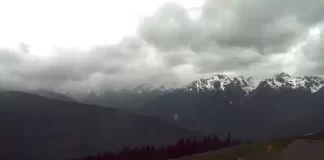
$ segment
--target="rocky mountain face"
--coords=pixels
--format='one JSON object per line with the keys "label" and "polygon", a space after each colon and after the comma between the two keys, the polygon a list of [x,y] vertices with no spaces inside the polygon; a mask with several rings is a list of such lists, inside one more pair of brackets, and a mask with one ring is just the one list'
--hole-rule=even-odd
{"label": "rocky mountain face", "polygon": [[201,79],[193,82],[183,88],[184,91],[193,92],[221,91],[225,91],[226,89],[235,87],[240,88],[244,93],[245,91],[245,96],[249,94],[253,91],[258,88],[270,88],[275,90],[290,89],[295,90],[299,89],[307,91],[314,93],[316,92],[324,86],[324,81],[322,78],[314,76],[309,76],[297,77],[291,76],[285,73],[280,73],[271,78],[268,78],[262,81],[257,85],[252,77],[245,77],[241,76],[237,77],[231,77],[224,75],[215,75],[209,78],[205,79]]}
{"label": "rocky mountain face", "polygon": [[[162,96],[140,108],[138,112],[142,114],[152,115],[161,117],[180,126],[195,130],[206,132],[213,132],[225,135],[228,131],[238,135],[262,139],[272,137],[290,135],[309,130],[324,129],[324,102],[322,98],[324,95],[324,82],[322,78],[311,76],[295,77],[284,73],[280,73],[271,78],[267,78],[256,85],[252,78],[238,77],[231,77],[224,75],[215,75],[210,78],[197,80],[182,88],[166,95]],[[177,120],[173,119],[174,115],[177,115]]]}
{"label": "rocky mountain face", "polygon": [[251,92],[255,88],[255,84],[252,77],[250,77],[246,78],[242,76],[236,77],[229,77],[225,75],[219,75],[219,74],[207,79],[201,79],[193,82],[183,88],[184,91],[193,92],[199,92],[218,91],[224,91],[227,89],[225,88],[233,87],[237,87],[239,88],[247,94]]}
{"label": "rocky mountain face", "polygon": [[285,73],[281,73],[272,78],[269,78],[261,82],[263,84],[259,87],[269,87],[276,90],[288,89],[295,90],[299,89],[311,92],[311,93],[315,93],[316,92],[324,86],[324,81],[322,78],[313,76],[294,77],[289,75]]}
{"label": "rocky mountain face", "polygon": [[242,76],[236,77],[231,77],[224,75],[215,75],[210,78],[206,79],[201,79],[193,82],[181,89],[183,93],[184,92],[188,92],[195,93],[208,92],[216,94],[216,93],[221,95],[224,98],[231,104],[235,104],[240,103],[243,101],[244,97],[251,93],[256,87],[252,77],[247,77],[247,78]]}

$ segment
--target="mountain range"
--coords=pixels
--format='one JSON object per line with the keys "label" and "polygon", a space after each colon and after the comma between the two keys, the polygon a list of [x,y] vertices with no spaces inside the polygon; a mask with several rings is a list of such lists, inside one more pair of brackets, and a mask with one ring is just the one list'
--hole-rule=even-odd
{"label": "mountain range", "polygon": [[224,75],[215,75],[210,78],[197,80],[187,85],[172,92],[156,98],[137,110],[140,114],[157,116],[167,120],[173,123],[191,130],[201,131],[207,133],[214,132],[221,135],[225,135],[228,132],[254,139],[262,139],[297,134],[311,130],[324,129],[324,102],[322,99],[324,95],[324,82],[322,78],[313,76],[294,77],[284,73],[280,73],[271,78],[263,79],[257,86],[251,77],[246,78],[242,76],[238,77],[231,77]]}
{"label": "mountain range", "polygon": [[324,86],[324,81],[322,78],[314,76],[307,76],[297,77],[291,76],[283,72],[278,74],[271,78],[268,78],[262,81],[258,84],[257,86],[252,77],[245,77],[241,76],[237,77],[231,77],[224,75],[219,75],[219,74],[207,79],[201,79],[193,82],[182,89],[188,91],[204,92],[209,91],[223,91],[227,88],[229,88],[232,86],[236,86],[243,90],[246,94],[246,95],[250,93],[259,87],[267,87],[275,90],[286,89],[302,89],[314,93]]}
{"label": "mountain range", "polygon": [[27,91],[30,93],[14,91],[0,91],[0,156],[18,159],[62,159],[79,156],[83,156],[103,151],[112,150],[125,146],[160,145],[171,143],[175,140],[188,136],[215,133],[224,137],[228,132],[246,139],[261,140],[319,131],[324,129],[324,81],[321,77],[310,76],[296,77],[281,73],[256,83],[252,77],[234,77],[223,75],[215,75],[209,78],[196,80],[182,87],[171,88],[161,85],[157,87],[147,84],[120,90],[110,90],[99,94],[91,92],[82,99],[73,99],[66,95],[46,90]]}
{"label": "mountain range", "polygon": [[245,96],[251,93],[259,87],[264,88],[270,88],[274,90],[277,90],[285,88],[296,89],[300,89],[314,93],[324,86],[324,81],[321,77],[309,76],[297,77],[291,76],[285,73],[280,73],[271,78],[268,78],[258,83],[251,77],[237,76],[239,77],[232,77],[218,74],[206,79],[200,79],[183,86],[175,85],[164,84],[155,86],[151,84],[143,84],[129,88],[114,90],[107,90],[101,93],[97,93],[91,92],[78,100],[84,103],[94,104],[102,106],[118,106],[123,109],[130,110],[138,109],[149,102],[161,96],[174,92],[223,92],[227,94],[231,92],[237,92],[232,95],[234,99],[231,103],[241,102]]}
{"label": "mountain range", "polygon": [[99,93],[95,92],[89,92],[80,98],[72,98],[66,94],[58,93],[48,90],[43,89],[28,91],[27,92],[39,95],[48,98],[66,101],[76,101],[84,103],[110,107],[117,107],[121,109],[129,110],[133,111],[152,101],[157,99],[157,98],[173,92],[189,92],[193,93],[198,92],[222,92],[225,94],[229,95],[228,99],[233,99],[228,102],[232,104],[237,103],[242,103],[244,98],[259,88],[267,88],[273,90],[281,90],[285,89],[302,90],[312,93],[315,93],[324,86],[324,81],[321,77],[311,76],[294,77],[282,72],[271,78],[264,79],[258,83],[251,77],[238,76],[234,77],[219,74],[205,79],[203,78],[192,82],[186,85],[180,85],[174,82],[167,82],[164,84],[155,85],[147,83],[133,86],[128,88],[108,90]]}
{"label": "mountain range", "polygon": [[[181,87],[174,88],[170,87],[164,88],[160,86],[155,87],[154,85],[146,84],[126,89],[118,90],[109,90],[100,94],[91,93],[81,101],[85,103],[94,104],[102,106],[119,107],[123,109],[134,111],[140,114],[160,117],[182,127],[192,130],[208,133],[215,132],[224,136],[229,131],[238,135],[262,139],[266,138],[297,134],[305,130],[315,130],[324,126],[322,115],[324,118],[324,103],[321,99],[324,95],[324,79],[314,76],[305,76],[295,77],[282,72],[259,82],[256,82],[253,77],[246,77],[242,76],[234,77],[219,74],[208,78],[199,79]],[[263,134],[256,132],[261,130],[265,130]]]}

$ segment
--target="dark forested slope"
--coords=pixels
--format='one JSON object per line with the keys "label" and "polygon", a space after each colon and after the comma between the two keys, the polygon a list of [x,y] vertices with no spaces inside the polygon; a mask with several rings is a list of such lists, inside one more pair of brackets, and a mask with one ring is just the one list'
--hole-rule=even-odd
{"label": "dark forested slope", "polygon": [[69,102],[54,100],[31,94],[19,92],[0,92],[0,156],[16,159],[61,159],[87,155],[98,152],[112,150],[126,146],[139,146],[148,144],[155,145],[167,144],[184,137],[196,134],[170,124],[158,118],[153,117],[141,116],[111,108],[107,108],[88,105],[73,102]]}

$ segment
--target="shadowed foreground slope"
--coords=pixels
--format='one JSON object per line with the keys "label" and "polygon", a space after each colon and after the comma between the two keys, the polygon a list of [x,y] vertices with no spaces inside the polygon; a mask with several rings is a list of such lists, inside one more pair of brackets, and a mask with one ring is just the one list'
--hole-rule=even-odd
{"label": "shadowed foreground slope", "polygon": [[103,151],[112,150],[126,146],[139,146],[148,144],[157,145],[168,144],[178,139],[193,135],[193,133],[181,128],[172,125],[158,118],[153,117],[141,116],[111,108],[107,108],[88,105],[71,102],[67,102],[49,99],[34,95],[20,92],[0,92],[0,155],[5,158],[25,160],[23,159],[64,159],[88,155]]}

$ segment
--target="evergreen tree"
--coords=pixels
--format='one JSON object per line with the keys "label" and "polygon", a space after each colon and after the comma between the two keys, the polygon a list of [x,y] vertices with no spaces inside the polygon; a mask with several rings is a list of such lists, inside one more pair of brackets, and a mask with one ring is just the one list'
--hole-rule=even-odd
{"label": "evergreen tree", "polygon": [[[230,147],[240,145],[242,144],[242,140],[238,137],[233,139],[230,133],[228,133],[224,140],[220,139],[217,135],[208,136],[204,136],[200,141],[195,137],[190,137],[185,139],[181,139],[177,141],[177,143],[159,147],[158,149],[153,146],[143,146],[139,148],[132,148],[125,147],[115,152],[107,152],[103,154],[99,154],[94,156],[89,156],[84,158],[74,159],[75,160],[133,160],[131,159],[138,160],[164,160],[172,158],[176,158],[193,154],[198,153]],[[251,141],[244,141],[243,144],[247,144],[251,143]]]}

